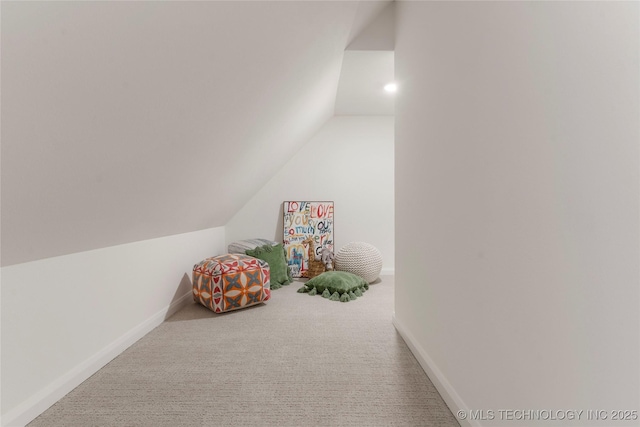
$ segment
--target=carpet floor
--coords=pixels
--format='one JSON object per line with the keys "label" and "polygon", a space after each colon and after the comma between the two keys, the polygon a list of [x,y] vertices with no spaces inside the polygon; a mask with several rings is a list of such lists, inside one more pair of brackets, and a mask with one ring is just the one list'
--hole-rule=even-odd
{"label": "carpet floor", "polygon": [[358,300],[342,303],[295,292],[304,283],[299,281],[272,292],[272,299],[264,304],[218,316],[200,305],[191,304],[177,313],[132,346],[30,423],[29,427],[146,426],[406,426],[460,427],[458,423],[392,324],[394,276],[385,276]]}

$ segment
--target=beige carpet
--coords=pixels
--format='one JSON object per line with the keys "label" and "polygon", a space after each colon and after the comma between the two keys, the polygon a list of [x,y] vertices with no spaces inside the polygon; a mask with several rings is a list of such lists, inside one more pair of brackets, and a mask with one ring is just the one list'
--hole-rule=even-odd
{"label": "beige carpet", "polygon": [[302,281],[272,292],[272,299],[266,304],[217,316],[200,305],[190,304],[131,347],[37,418],[29,426],[83,426],[420,426],[459,427],[457,422],[391,323],[393,304],[393,277],[388,276],[355,301],[344,303],[330,301],[319,296],[295,293]]}

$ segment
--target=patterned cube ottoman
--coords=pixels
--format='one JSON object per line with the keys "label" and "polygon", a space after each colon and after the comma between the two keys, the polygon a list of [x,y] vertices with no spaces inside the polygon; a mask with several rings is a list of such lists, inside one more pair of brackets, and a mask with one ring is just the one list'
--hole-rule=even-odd
{"label": "patterned cube ottoman", "polygon": [[262,303],[270,299],[270,271],[268,263],[262,260],[242,254],[227,254],[206,259],[194,266],[192,276],[194,300],[213,311],[219,313],[238,309]]}

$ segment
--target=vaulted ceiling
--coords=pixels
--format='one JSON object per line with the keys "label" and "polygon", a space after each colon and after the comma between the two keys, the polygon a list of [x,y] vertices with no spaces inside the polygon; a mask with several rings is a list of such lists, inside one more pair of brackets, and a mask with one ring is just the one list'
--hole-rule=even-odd
{"label": "vaulted ceiling", "polygon": [[1,78],[2,266],[223,225],[333,114],[344,50],[389,2],[270,2],[1,2]]}

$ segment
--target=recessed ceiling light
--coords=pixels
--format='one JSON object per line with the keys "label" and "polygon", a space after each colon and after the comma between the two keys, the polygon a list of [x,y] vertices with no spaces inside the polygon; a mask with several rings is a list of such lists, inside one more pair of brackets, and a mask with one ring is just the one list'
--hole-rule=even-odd
{"label": "recessed ceiling light", "polygon": [[384,86],[384,90],[389,93],[393,93],[397,92],[397,84],[394,82],[390,82],[392,83],[389,83]]}

